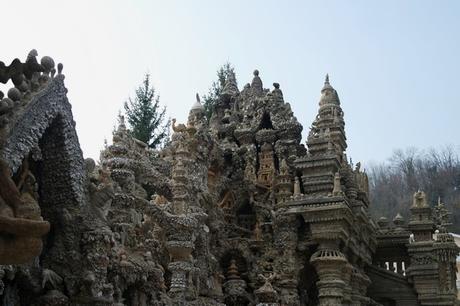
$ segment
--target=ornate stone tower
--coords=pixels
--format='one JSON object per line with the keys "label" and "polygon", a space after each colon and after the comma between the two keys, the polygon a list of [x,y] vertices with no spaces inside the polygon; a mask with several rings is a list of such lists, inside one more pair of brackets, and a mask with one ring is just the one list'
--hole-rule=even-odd
{"label": "ornate stone tower", "polygon": [[301,195],[297,187],[292,198],[283,205],[285,215],[295,214],[301,217],[307,230],[300,244],[310,245],[309,249],[313,252],[309,259],[309,264],[313,266],[318,276],[316,284],[320,305],[365,305],[369,300],[365,297],[366,289],[370,282],[364,271],[364,266],[370,264],[372,250],[375,248],[375,241],[368,236],[355,233],[372,230],[373,226],[369,221],[367,210],[368,205],[366,179],[365,174],[361,172],[358,165],[354,171],[346,160],[344,152],[347,146],[344,128],[345,124],[338,94],[330,84],[328,75],[326,77],[319,103],[319,111],[311,127],[307,141],[308,151],[306,155],[296,159],[294,163],[297,172],[301,174]]}
{"label": "ornate stone tower", "polygon": [[[411,264],[407,270],[407,274],[413,282],[418,295],[418,298],[422,305],[455,305],[457,290],[455,283],[456,257],[458,253],[458,249],[451,235],[447,233],[448,215],[443,205],[440,201],[436,207],[434,216],[432,216],[432,208],[428,205],[424,192],[419,191],[414,194],[411,210],[412,218],[409,224],[409,229],[413,232],[414,240],[408,247],[409,254],[411,258]],[[435,228],[437,228],[435,236]]]}
{"label": "ornate stone tower", "polygon": [[272,186],[272,182],[274,178],[275,172],[275,166],[274,161],[273,150],[272,146],[268,143],[264,143],[261,148],[261,152],[259,154],[259,162],[260,164],[258,174],[258,183],[267,186]]}
{"label": "ornate stone tower", "polygon": [[16,58],[9,67],[0,62],[0,84],[12,80],[15,87],[10,89],[6,98],[0,90],[0,202],[0,263],[0,305],[150,305],[263,306],[338,305],[355,306],[374,305],[435,306],[456,304],[455,263],[458,249],[447,230],[449,213],[441,202],[431,208],[423,192],[415,193],[409,223],[399,213],[391,221],[381,217],[377,227],[369,216],[368,179],[358,162],[355,167],[347,159],[344,115],[338,95],[326,76],[319,103],[319,109],[308,135],[306,146],[301,145],[302,127],[297,120],[278,83],[273,83],[273,89],[266,89],[256,69],[250,83],[239,90],[234,73],[229,73],[222,91],[212,106],[212,115],[209,121],[198,96],[190,111],[187,124],[177,124],[173,119],[171,143],[159,151],[149,149],[146,144],[132,137],[122,118],[113,136],[113,143],[102,150],[100,166],[90,159],[83,160],[63,82],[62,65],[58,65],[55,77],[53,59],[45,56],[38,65],[34,49],[23,64]]}

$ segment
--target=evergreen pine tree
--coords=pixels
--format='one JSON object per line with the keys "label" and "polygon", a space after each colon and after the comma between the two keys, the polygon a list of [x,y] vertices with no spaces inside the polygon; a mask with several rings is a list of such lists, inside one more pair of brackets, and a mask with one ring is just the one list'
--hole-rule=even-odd
{"label": "evergreen pine tree", "polygon": [[130,98],[125,102],[124,107],[127,121],[130,127],[131,135],[136,138],[146,143],[151,148],[157,148],[162,146],[169,139],[169,130],[170,120],[165,118],[166,112],[166,106],[160,107],[159,100],[159,96],[155,95],[155,91],[153,87],[150,83],[150,75],[146,74],[143,83],[136,90],[134,100]]}
{"label": "evergreen pine tree", "polygon": [[218,69],[217,74],[217,80],[213,82],[209,90],[208,94],[203,96],[203,105],[205,109],[206,116],[208,120],[210,119],[212,114],[214,105],[216,104],[218,100],[225,85],[226,81],[231,73],[234,73],[234,68],[228,61]]}

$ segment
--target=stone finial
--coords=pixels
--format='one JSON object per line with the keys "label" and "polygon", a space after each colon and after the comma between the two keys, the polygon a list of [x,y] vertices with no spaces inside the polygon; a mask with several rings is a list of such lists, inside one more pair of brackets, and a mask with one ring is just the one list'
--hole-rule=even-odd
{"label": "stone finial", "polygon": [[58,74],[61,75],[63,70],[63,64],[61,63],[59,63],[57,67],[58,67]]}
{"label": "stone finial", "polygon": [[325,80],[323,88],[321,90],[321,96],[319,104],[320,106],[325,105],[335,104],[336,105],[340,105],[340,101],[337,93],[334,88],[330,85],[329,76],[327,73]]}
{"label": "stone finial", "polygon": [[377,222],[377,223],[381,229],[388,228],[389,222],[387,218],[382,216],[383,217],[380,217],[378,221]]}
{"label": "stone finial", "polygon": [[398,212],[396,216],[393,219],[393,223],[397,228],[401,228],[404,224],[404,219],[400,213]]}
{"label": "stone finial", "polygon": [[282,92],[280,88],[280,84],[276,82],[274,83],[273,84],[274,88],[272,92],[271,92],[275,99],[278,103],[284,103],[283,93]]}
{"label": "stone finial", "polygon": [[259,72],[256,68],[253,73],[254,76],[252,81],[251,84],[251,88],[254,94],[259,95],[261,95],[263,92],[263,84],[261,79],[259,76]]}
{"label": "stone finial", "polygon": [[329,76],[330,75],[326,74],[325,81],[324,80],[324,85],[321,91],[323,94],[323,92],[328,90],[330,91],[334,91],[334,88],[330,85]]}
{"label": "stone finial", "polygon": [[7,93],[8,97],[9,98],[13,101],[19,101],[21,98],[21,93],[17,88],[13,87],[9,89]]}
{"label": "stone finial", "polygon": [[44,72],[47,74],[49,74],[55,66],[55,63],[53,59],[49,56],[45,56],[41,58],[41,62],[40,62],[44,69]]}
{"label": "stone finial", "polygon": [[204,107],[201,103],[199,94],[197,92],[196,94],[196,101],[193,105],[191,109],[191,111],[204,111]]}
{"label": "stone finial", "polygon": [[413,203],[412,207],[420,208],[424,208],[429,207],[426,200],[426,196],[424,192],[420,190],[413,194]]}

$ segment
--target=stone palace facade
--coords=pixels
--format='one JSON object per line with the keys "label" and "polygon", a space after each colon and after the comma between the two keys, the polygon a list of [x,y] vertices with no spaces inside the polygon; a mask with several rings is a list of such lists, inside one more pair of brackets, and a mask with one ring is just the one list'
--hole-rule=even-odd
{"label": "stone palace facade", "polygon": [[174,124],[171,142],[161,151],[150,150],[145,143],[131,137],[121,117],[111,145],[106,145],[97,164],[91,159],[83,159],[64,83],[63,66],[46,56],[37,61],[37,51],[32,50],[24,62],[16,59],[8,66],[0,61],[0,82],[14,84],[5,95],[0,91],[0,300],[6,306],[27,305],[231,305],[286,306],[309,305],[457,305],[456,272],[457,247],[447,230],[449,214],[442,203],[428,203],[422,190],[414,194],[410,220],[404,220],[398,213],[392,221],[382,218],[374,222],[369,214],[368,179],[360,164],[352,165],[346,156],[347,142],[343,109],[337,93],[327,77],[322,88],[317,115],[308,132],[306,146],[301,143],[303,129],[284,98],[278,82],[270,89],[265,89],[256,69],[252,82],[240,90],[233,74],[229,77],[209,121],[198,98],[192,106],[186,124]]}

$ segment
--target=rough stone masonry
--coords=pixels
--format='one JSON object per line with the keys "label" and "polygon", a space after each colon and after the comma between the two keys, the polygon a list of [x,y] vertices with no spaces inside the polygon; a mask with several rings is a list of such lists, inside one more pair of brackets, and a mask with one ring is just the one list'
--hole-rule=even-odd
{"label": "rough stone masonry", "polygon": [[230,75],[208,121],[199,99],[191,106],[187,123],[173,123],[172,141],[161,151],[149,150],[146,144],[130,136],[122,117],[109,145],[101,152],[100,161],[84,160],[80,149],[62,72],[63,66],[47,56],[37,60],[38,52],[32,49],[24,62],[17,59],[7,66],[0,61],[0,82],[13,84],[6,95],[0,91],[0,299],[2,305],[105,305],[179,305],[286,306],[309,305],[457,305],[455,258],[459,251],[447,230],[449,213],[441,202],[431,206],[421,190],[414,195],[411,220],[405,220],[398,214],[392,221],[382,218],[375,222],[369,217],[368,178],[358,162],[355,166],[347,159],[344,113],[338,94],[326,76],[316,117],[309,128],[306,145],[301,144],[303,128],[284,99],[280,84],[274,82],[272,90],[264,88],[257,69],[251,83],[239,89],[234,75]]}

